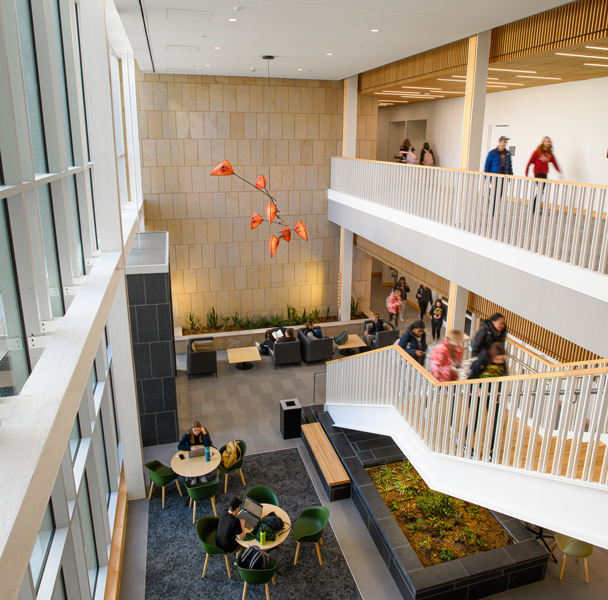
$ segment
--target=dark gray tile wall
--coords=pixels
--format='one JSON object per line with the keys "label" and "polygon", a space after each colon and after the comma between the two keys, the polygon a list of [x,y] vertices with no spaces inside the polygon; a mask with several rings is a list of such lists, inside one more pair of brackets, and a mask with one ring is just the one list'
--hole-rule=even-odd
{"label": "dark gray tile wall", "polygon": [[157,273],[155,274],[127,275],[127,281],[132,339],[137,385],[138,402],[143,445],[148,446],[175,442],[179,440],[176,388],[175,380],[176,372],[172,315],[172,306],[170,282],[170,273]]}

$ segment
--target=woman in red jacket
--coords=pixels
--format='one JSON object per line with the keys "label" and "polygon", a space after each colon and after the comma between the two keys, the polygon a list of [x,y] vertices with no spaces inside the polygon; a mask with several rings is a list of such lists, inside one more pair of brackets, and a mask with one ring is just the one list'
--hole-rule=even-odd
{"label": "woman in red jacket", "polygon": [[[547,135],[533,153],[526,167],[526,176],[528,176],[530,166],[533,165],[533,169],[534,177],[540,179],[547,179],[549,166],[549,163],[552,163],[557,171],[561,173],[556,161],[553,151],[551,139]],[[534,198],[533,212],[535,212],[536,204],[536,197]],[[541,188],[544,190],[545,183]]]}

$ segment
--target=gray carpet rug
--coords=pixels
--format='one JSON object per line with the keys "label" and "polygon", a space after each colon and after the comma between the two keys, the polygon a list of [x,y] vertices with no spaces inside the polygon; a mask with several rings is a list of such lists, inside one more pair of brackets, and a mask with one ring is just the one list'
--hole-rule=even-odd
{"label": "gray carpet rug", "polygon": [[[201,578],[205,555],[192,520],[192,509],[188,507],[187,492],[181,499],[174,484],[170,484],[166,491],[166,509],[161,509],[160,489],[154,493],[149,505],[146,575],[146,600],[233,600],[241,597],[244,585],[232,558],[231,564],[232,580],[228,579],[224,556],[210,556],[205,578]],[[293,566],[296,544],[291,535],[270,555],[278,561],[277,586],[270,585],[270,600],[324,599],[341,600],[355,600],[361,598],[329,522],[323,534],[324,544],[321,548],[323,566],[319,565],[314,544],[302,544],[297,565]],[[228,483],[228,495],[223,495],[224,475],[221,475],[220,486],[216,499],[218,514],[233,496],[242,497],[247,489],[260,483],[273,488],[281,507],[289,514],[293,527],[303,508],[321,504],[298,451],[296,448],[247,456],[242,467],[247,484],[245,489],[238,473],[230,473]],[[265,598],[264,585],[249,585],[246,596],[252,600]],[[209,500],[197,504],[197,517],[214,514]]]}

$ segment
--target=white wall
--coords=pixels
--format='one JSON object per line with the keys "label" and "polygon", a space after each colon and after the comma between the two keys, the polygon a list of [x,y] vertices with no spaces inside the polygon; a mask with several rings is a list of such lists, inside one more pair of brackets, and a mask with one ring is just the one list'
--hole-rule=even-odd
{"label": "white wall", "polygon": [[[527,161],[544,136],[549,135],[553,140],[556,158],[568,181],[608,185],[608,160],[606,156],[608,144],[608,111],[605,106],[608,95],[608,78],[597,79],[488,94],[486,100],[484,135],[482,146],[482,169],[488,144],[487,133],[490,125],[507,124],[510,128],[510,145],[515,145],[514,175],[523,175]],[[438,158],[438,167],[459,168],[460,160],[463,99],[459,98],[378,110],[378,152],[385,141],[388,122],[399,120],[427,119],[427,137]]]}
{"label": "white wall", "polygon": [[[408,121],[426,119],[426,139],[435,153],[437,167],[459,168],[462,139],[462,130],[464,103],[463,98],[456,98],[447,100],[422,103],[410,106],[405,105],[388,108],[378,109],[378,137],[377,152],[378,160],[393,160],[387,154],[389,122],[398,121]],[[421,148],[416,148],[418,156]]]}

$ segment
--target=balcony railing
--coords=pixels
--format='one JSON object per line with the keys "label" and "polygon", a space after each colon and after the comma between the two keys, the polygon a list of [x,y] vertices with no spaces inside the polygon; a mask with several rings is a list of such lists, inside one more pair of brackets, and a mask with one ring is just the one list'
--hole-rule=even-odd
{"label": "balcony railing", "polygon": [[608,478],[608,454],[605,449],[608,436],[608,368],[601,368],[441,383],[397,346],[386,348],[327,363],[327,405],[392,407],[431,452],[559,478],[605,488]]}
{"label": "balcony railing", "polygon": [[452,227],[476,235],[595,272],[604,274],[608,273],[608,229],[606,215],[608,208],[608,186],[599,186],[559,182],[448,169],[333,157],[331,172],[331,190]]}

